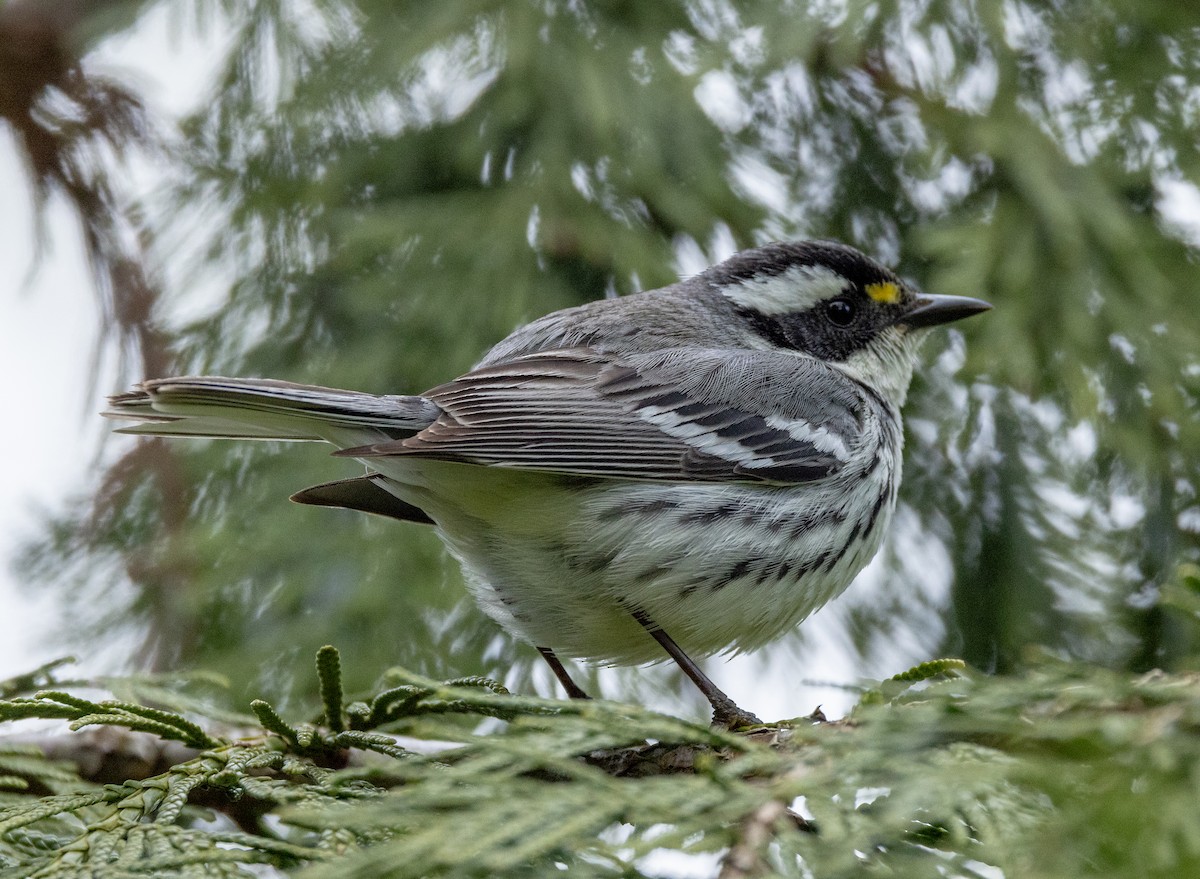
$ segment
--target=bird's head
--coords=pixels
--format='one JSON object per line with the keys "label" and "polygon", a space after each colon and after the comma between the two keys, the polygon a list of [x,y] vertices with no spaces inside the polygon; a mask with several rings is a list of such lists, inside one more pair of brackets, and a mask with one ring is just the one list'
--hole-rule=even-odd
{"label": "bird's head", "polygon": [[741,252],[701,274],[702,281],[733,304],[753,346],[796,351],[822,360],[877,390],[898,405],[904,401],[919,346],[930,328],[988,310],[991,304],[975,298],[922,294],[885,267],[848,245],[827,241],[777,242]]}

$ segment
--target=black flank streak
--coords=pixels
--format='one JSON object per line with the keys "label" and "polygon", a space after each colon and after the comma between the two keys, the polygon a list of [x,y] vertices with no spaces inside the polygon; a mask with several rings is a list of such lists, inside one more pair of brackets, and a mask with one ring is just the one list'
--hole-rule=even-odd
{"label": "black flank streak", "polygon": [[864,530],[864,535],[869,534],[873,531],[878,518],[882,510],[885,500],[889,493],[881,491],[878,496],[877,500],[867,518]]}
{"label": "black flank streak", "polygon": [[679,556],[674,556],[663,560],[662,562],[649,568],[640,571],[632,576],[633,583],[649,583],[661,576],[670,572],[677,566],[680,561]]}
{"label": "black flank streak", "polygon": [[715,592],[719,590],[733,581],[745,575],[753,562],[748,559],[743,559],[735,565],[722,577],[713,582],[711,589]]}
{"label": "black flank streak", "polygon": [[757,527],[766,527],[773,532],[777,532],[782,526],[776,519],[768,523],[763,521],[761,511],[754,507],[746,507],[742,509],[738,518],[741,523],[748,526]]}
{"label": "black flank streak", "polygon": [[585,570],[592,573],[598,573],[605,570],[611,566],[615,558],[615,553],[606,555],[589,557],[585,561]]}
{"label": "black flank streak", "polygon": [[581,556],[571,553],[565,543],[559,541],[547,540],[541,542],[542,553],[551,558],[557,557],[562,558],[565,564],[570,570],[574,571],[578,570],[580,564],[583,560]]}
{"label": "black flank streak", "polygon": [[587,555],[568,558],[567,563],[569,568],[576,573],[588,573],[592,574],[599,573],[610,567],[613,561],[614,554],[606,555]]}
{"label": "black flank streak", "polygon": [[849,543],[841,545],[837,552],[829,553],[830,557],[823,567],[824,573],[830,573],[842,559],[845,555],[850,545]]}
{"label": "black flank streak", "polygon": [[734,580],[744,575],[751,565],[751,560],[747,559],[743,559],[736,564],[729,572],[726,577],[727,580]]}
{"label": "black flank streak", "polygon": [[605,522],[617,521],[627,516],[636,515],[653,515],[677,508],[680,503],[667,499],[656,499],[637,502],[628,503],[607,508],[599,513],[598,518]]}
{"label": "black flank streak", "polygon": [[884,458],[884,449],[882,445],[876,448],[875,454],[872,459],[870,464],[864,473],[862,478],[868,478],[875,474],[883,462]]}
{"label": "black flank streak", "polygon": [[633,583],[640,583],[644,584],[652,581],[670,569],[665,566],[660,565],[642,570],[632,576]]}
{"label": "black flank streak", "polygon": [[798,539],[807,532],[822,525],[835,525],[843,523],[848,516],[843,509],[820,514],[816,513],[807,515],[793,522],[788,536],[792,539]]}
{"label": "black flank streak", "polygon": [[713,523],[730,516],[738,511],[739,505],[735,503],[726,503],[716,507],[689,513],[680,516],[679,523],[684,525]]}
{"label": "black flank streak", "polygon": [[788,535],[790,539],[797,540],[807,532],[813,529],[817,524],[819,517],[814,514],[810,514],[793,521]]}
{"label": "black flank streak", "polygon": [[826,550],[809,563],[804,566],[804,573],[812,573],[821,570],[826,564],[831,556],[834,555],[833,550]]}
{"label": "black flank streak", "polygon": [[861,518],[855,525],[850,534],[847,540],[847,545],[854,545],[864,533],[864,527],[867,521]]}

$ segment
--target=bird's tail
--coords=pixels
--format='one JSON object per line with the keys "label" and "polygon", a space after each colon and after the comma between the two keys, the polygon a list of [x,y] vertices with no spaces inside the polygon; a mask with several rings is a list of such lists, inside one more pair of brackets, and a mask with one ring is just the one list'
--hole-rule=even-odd
{"label": "bird's tail", "polygon": [[381,396],[266,379],[238,379],[206,376],[159,379],[144,382],[131,392],[110,397],[104,417],[139,422],[117,432],[150,435],[299,441],[322,440],[344,447],[364,443],[364,438],[397,439],[416,433],[435,420],[440,410],[434,403],[420,396]]}

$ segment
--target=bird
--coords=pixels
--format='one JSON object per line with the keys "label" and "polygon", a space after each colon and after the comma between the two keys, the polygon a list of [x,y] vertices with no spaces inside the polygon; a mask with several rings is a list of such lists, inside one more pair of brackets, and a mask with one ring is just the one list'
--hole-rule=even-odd
{"label": "bird", "polygon": [[142,435],[326,442],[366,467],[363,474],[298,491],[291,499],[304,504],[349,508],[433,527],[462,567],[473,598],[501,627],[537,648],[571,698],[586,698],[559,656],[602,665],[641,664],[673,659],[711,703],[714,724],[734,728],[761,722],[719,688],[692,658],[756,650],[783,635],[844,590],[880,548],[897,501],[903,440],[901,412],[924,340],[932,328],[988,310],[991,304],[973,297],[926,294],[859,250],[833,240],[775,241],[746,250],[670,286],[555,311],[518,328],[488,351],[471,371],[420,394],[382,395],[260,378],[189,376],[151,379],[109,399],[106,417],[137,422],[119,431]]}

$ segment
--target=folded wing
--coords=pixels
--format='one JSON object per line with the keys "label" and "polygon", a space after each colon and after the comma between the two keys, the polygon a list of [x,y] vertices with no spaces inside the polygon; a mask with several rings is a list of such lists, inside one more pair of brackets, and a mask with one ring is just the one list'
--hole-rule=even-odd
{"label": "folded wing", "polygon": [[429,426],[409,437],[346,449],[338,455],[361,458],[397,455],[588,476],[664,480],[807,482],[834,474],[847,460],[862,426],[862,400],[850,381],[815,359],[771,352],[683,349],[615,358],[585,347],[533,354],[476,370],[424,394],[441,412]]}

